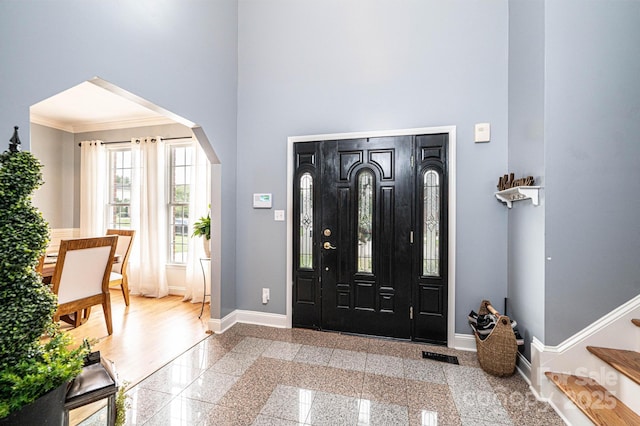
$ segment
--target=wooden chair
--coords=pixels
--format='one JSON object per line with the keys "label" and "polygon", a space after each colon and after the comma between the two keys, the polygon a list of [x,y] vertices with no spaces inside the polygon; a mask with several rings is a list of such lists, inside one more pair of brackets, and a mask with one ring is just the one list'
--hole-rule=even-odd
{"label": "wooden chair", "polygon": [[41,255],[43,256],[40,256],[38,263],[36,266],[35,270],[38,274],[42,275],[44,267],[44,265],[45,255]]}
{"label": "wooden chair", "polygon": [[108,229],[106,232],[107,235],[116,235],[118,236],[116,252],[121,258],[121,262],[115,263],[113,264],[109,285],[111,287],[119,285],[122,291],[126,306],[129,306],[130,301],[129,296],[129,292],[127,270],[129,257],[135,234],[135,230],[113,229]]}
{"label": "wooden chair", "polygon": [[[81,312],[88,311],[92,306],[102,304],[108,333],[112,335],[112,324],[109,285],[109,278],[117,243],[117,236],[106,236],[104,237],[74,239],[61,241],[56,267],[51,282],[53,291],[58,297],[58,307],[53,319],[73,320],[73,325],[78,326],[82,323]],[[72,313],[74,317],[70,317]]]}

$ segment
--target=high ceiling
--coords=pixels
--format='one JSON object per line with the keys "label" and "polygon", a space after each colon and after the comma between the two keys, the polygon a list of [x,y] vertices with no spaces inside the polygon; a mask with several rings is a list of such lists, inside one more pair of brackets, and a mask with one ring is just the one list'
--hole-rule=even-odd
{"label": "high ceiling", "polygon": [[31,106],[31,122],[44,125],[73,133],[161,124],[176,123],[164,115],[87,81]]}

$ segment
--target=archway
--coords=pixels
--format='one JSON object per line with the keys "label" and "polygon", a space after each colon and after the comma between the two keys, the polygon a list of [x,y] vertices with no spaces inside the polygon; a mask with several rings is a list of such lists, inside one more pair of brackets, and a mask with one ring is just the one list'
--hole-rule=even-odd
{"label": "archway", "polygon": [[[210,189],[212,229],[212,252],[219,253],[221,249],[221,195],[220,162],[204,130],[197,124],[177,114],[167,110],[143,98],[101,78],[95,77],[90,79],[31,106],[30,110],[32,130],[31,149],[38,152],[38,142],[33,135],[34,124],[59,130],[71,135],[98,129],[124,129],[139,126],[173,126],[189,131],[189,135],[179,135],[192,137],[199,142],[209,161],[211,172]],[[211,318],[220,318],[220,293],[221,271],[220,259],[214,256],[211,265],[211,281],[210,285],[211,303]],[[58,198],[57,203],[74,204],[77,195],[70,191],[64,191],[64,197]],[[78,162],[73,156],[65,158],[63,151],[59,158],[68,163],[59,165],[64,168]],[[58,184],[64,186],[65,182],[76,177],[60,176]],[[61,227],[67,227],[70,223],[63,223]]]}

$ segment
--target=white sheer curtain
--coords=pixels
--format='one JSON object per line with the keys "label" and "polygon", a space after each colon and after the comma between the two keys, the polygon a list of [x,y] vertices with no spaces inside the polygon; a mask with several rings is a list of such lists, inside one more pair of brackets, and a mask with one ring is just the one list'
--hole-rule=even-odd
{"label": "white sheer curtain", "polygon": [[105,215],[107,172],[107,153],[102,141],[95,140],[81,142],[80,202],[80,235],[85,236],[100,236],[105,234],[105,225],[104,221]]}
{"label": "white sheer curtain", "polygon": [[[194,149],[193,166],[191,169],[190,182],[191,183],[189,209],[189,237],[193,232],[193,224],[201,217],[209,214],[209,185],[210,179],[208,171],[208,158],[198,143],[194,141],[193,145]],[[191,300],[192,303],[201,303],[204,297],[203,274],[202,265],[206,270],[211,268],[211,261],[204,261],[201,266],[200,259],[205,258],[203,243],[203,237],[197,238],[189,238],[188,250],[189,255],[187,260],[185,282],[185,292],[184,301]],[[210,293],[210,280],[206,280],[207,293]],[[216,256],[212,252],[211,257]],[[210,277],[209,272],[206,277]]]}
{"label": "white sheer curtain", "polygon": [[133,168],[132,179],[131,210],[131,228],[137,231],[130,259],[130,287],[132,293],[152,297],[163,297],[168,295],[168,285],[165,271],[166,255],[165,251],[167,226],[166,227],[165,174],[165,147],[161,137],[133,138],[131,142]]}

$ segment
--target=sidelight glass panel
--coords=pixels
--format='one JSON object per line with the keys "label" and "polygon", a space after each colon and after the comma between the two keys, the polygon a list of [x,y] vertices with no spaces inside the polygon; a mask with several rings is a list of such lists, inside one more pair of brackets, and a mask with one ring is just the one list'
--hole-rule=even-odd
{"label": "sidelight glass panel", "polygon": [[427,169],[423,175],[423,233],[422,237],[423,243],[423,250],[422,252],[423,262],[422,274],[425,276],[440,276],[440,252],[439,247],[440,225],[440,188],[439,175],[434,169]]}
{"label": "sidelight glass panel", "polygon": [[358,234],[357,263],[357,272],[361,272],[372,273],[372,246],[373,212],[373,185],[374,177],[372,172],[368,170],[364,170],[358,175],[357,184],[358,206],[358,222],[357,226]]}
{"label": "sidelight glass panel", "polygon": [[310,173],[306,172],[300,178],[300,192],[299,196],[300,202],[300,246],[299,250],[300,260],[300,269],[313,269],[313,178]]}

